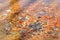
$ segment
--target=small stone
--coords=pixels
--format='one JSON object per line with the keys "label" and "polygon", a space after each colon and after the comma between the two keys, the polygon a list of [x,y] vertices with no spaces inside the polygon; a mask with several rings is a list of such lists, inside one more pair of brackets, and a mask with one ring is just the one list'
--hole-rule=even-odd
{"label": "small stone", "polygon": [[9,9],[7,10],[5,11],[7,12],[13,12]]}
{"label": "small stone", "polygon": [[52,29],[56,31],[60,28],[55,27]]}

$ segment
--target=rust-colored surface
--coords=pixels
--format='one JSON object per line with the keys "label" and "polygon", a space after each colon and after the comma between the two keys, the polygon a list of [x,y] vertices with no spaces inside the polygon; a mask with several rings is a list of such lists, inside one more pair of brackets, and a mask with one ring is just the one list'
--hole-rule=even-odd
{"label": "rust-colored surface", "polygon": [[0,0],[0,40],[60,40],[60,0],[7,0],[3,1],[5,0]]}

